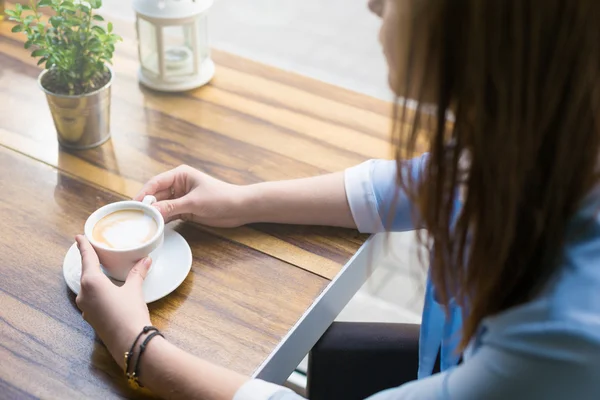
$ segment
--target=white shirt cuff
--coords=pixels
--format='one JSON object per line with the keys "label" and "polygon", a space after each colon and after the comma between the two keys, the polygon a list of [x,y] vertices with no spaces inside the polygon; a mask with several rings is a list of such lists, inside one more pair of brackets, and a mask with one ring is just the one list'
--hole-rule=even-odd
{"label": "white shirt cuff", "polygon": [[276,393],[285,392],[293,393],[290,389],[258,379],[254,379],[245,383],[236,393],[233,400],[267,400],[273,397]]}
{"label": "white shirt cuff", "polygon": [[346,194],[353,218],[359,231],[363,233],[376,233],[385,231],[384,227],[378,212],[376,199],[372,184],[372,171],[374,166],[375,160],[371,160],[350,168],[345,171],[345,186]]}

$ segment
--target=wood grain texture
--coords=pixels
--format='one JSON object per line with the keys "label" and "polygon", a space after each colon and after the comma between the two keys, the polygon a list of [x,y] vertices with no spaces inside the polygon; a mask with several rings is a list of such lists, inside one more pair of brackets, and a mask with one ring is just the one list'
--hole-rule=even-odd
{"label": "wood grain texture", "polygon": [[[145,393],[134,393],[128,389],[121,371],[95,336],[91,327],[84,322],[62,277],[62,260],[75,235],[81,231],[87,216],[99,206],[122,198],[18,153],[0,147],[0,263],[0,398],[59,398],[63,399],[96,398],[141,398]],[[192,353],[245,374],[251,374],[270,353],[327,284],[327,280],[257,251],[200,230],[190,225],[181,224],[175,227],[191,245],[194,257],[192,270],[182,285],[173,294],[150,305],[153,323],[163,331],[169,340]]]}
{"label": "wood grain texture", "polygon": [[[309,87],[320,83],[291,74],[288,82],[278,73],[276,79],[269,79],[269,66],[261,74],[256,69],[261,65],[217,52],[218,72],[211,85],[182,94],[162,94],[140,87],[136,77],[138,65],[133,25],[108,16],[125,39],[118,47],[115,63],[117,77],[113,88],[112,109],[112,141],[94,150],[70,153],[58,149],[51,117],[44,97],[37,87],[36,78],[40,71],[27,51],[22,48],[24,37],[10,33],[9,24],[0,25],[0,93],[10,101],[0,112],[0,144],[38,159],[124,196],[133,196],[145,181],[156,174],[183,163],[193,166],[221,179],[238,184],[303,177],[344,169],[370,158],[389,155],[384,126],[390,121],[380,113],[332,98],[313,93]],[[234,230],[210,229],[212,233],[249,246],[329,279],[333,278],[366,238],[351,230],[311,228],[311,243],[305,242],[300,232],[306,232],[306,228],[265,226],[260,229],[246,227]],[[330,258],[330,241],[335,241],[336,259]]]}
{"label": "wood grain texture", "polygon": [[[89,214],[106,203],[134,196],[144,183],[154,175],[184,163],[236,184],[304,177],[341,170],[371,158],[388,158],[391,104],[215,50],[211,53],[218,67],[214,80],[203,88],[179,94],[163,94],[141,87],[137,81],[138,64],[134,24],[105,12],[125,41],[117,46],[112,103],[112,140],[92,151],[68,152],[59,148],[46,100],[37,86],[38,67],[23,46],[25,36],[10,33],[11,24],[0,22],[0,281],[0,398],[136,398],[145,395],[128,390],[121,372],[80,315],[61,275],[62,258]],[[254,371],[366,239],[352,230],[260,224],[236,229],[214,229],[182,224],[176,227],[191,245],[194,261],[191,274],[173,294],[151,305],[152,321],[177,345],[204,358],[248,375]],[[125,0],[122,7],[130,7],[131,0]]]}

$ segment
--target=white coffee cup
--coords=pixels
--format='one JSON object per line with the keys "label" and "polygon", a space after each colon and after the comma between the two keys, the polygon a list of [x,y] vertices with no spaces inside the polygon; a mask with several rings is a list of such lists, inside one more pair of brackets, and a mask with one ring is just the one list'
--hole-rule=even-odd
{"label": "white coffee cup", "polygon": [[[109,276],[117,280],[124,281],[132,267],[140,260],[148,256],[151,256],[153,262],[151,268],[156,264],[160,249],[164,241],[164,219],[160,213],[156,208],[151,206],[157,199],[153,196],[145,196],[142,202],[134,201],[124,201],[112,203],[104,206],[97,210],[89,216],[85,224],[84,231],[86,237],[95,250],[105,273]],[[110,214],[122,210],[139,210],[152,217],[155,221],[157,225],[157,231],[151,239],[143,244],[134,248],[122,249],[111,248],[94,240],[92,233],[94,227],[101,219]]]}

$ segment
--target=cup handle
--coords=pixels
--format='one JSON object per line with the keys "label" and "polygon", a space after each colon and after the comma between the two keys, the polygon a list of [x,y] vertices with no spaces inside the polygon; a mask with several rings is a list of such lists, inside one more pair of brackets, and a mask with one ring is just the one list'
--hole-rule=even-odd
{"label": "cup handle", "polygon": [[146,205],[151,205],[156,202],[157,202],[157,200],[154,196],[150,195],[147,195],[143,198],[142,203]]}

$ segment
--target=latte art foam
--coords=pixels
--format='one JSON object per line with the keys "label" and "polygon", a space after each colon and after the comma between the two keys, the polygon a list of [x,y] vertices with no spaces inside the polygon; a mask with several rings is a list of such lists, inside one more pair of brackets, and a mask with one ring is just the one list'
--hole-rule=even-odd
{"label": "latte art foam", "polygon": [[134,248],[144,244],[152,239],[158,230],[158,226],[154,218],[146,214],[140,210],[120,210],[107,215],[98,221],[94,227],[92,232],[92,236],[94,240],[108,247],[116,249],[123,249]]}

